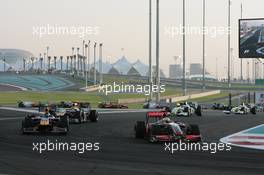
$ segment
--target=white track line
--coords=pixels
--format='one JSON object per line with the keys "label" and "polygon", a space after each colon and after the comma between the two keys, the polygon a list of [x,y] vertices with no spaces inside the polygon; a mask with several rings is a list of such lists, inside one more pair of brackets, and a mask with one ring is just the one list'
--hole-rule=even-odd
{"label": "white track line", "polygon": [[12,117],[8,118],[0,118],[0,122],[1,121],[14,120],[23,119],[23,117]]}
{"label": "white track line", "polygon": [[19,112],[34,113],[39,113],[39,111],[30,109],[19,108],[9,107],[0,107],[0,109],[4,110],[15,111]]}

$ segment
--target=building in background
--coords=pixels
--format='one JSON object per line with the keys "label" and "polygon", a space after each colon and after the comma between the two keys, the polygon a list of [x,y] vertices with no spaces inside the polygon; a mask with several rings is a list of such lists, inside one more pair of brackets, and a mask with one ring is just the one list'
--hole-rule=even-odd
{"label": "building in background", "polygon": [[33,54],[27,51],[18,49],[0,49],[0,59],[1,61],[5,60],[6,64],[10,66],[9,70],[10,69],[15,70],[22,70],[23,68],[23,59],[27,59],[28,63],[29,62],[31,57],[33,57]]}

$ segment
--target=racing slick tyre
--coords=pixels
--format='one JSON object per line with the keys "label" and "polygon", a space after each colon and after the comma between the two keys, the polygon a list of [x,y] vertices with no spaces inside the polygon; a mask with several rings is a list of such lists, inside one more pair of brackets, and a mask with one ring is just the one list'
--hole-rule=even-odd
{"label": "racing slick tyre", "polygon": [[95,110],[91,110],[89,116],[90,121],[93,122],[98,122],[99,118],[98,112]]}
{"label": "racing slick tyre", "polygon": [[256,115],[256,107],[252,107],[250,110],[251,113],[255,115]]}
{"label": "racing slick tyre", "polygon": [[67,115],[63,116],[62,115],[60,123],[60,127],[65,128],[65,132],[61,133],[63,134],[67,134],[69,130],[69,119]]}
{"label": "racing slick tyre", "polygon": [[78,122],[80,124],[81,124],[83,120],[82,119],[82,115],[79,115]]}
{"label": "racing slick tyre", "polygon": [[22,122],[22,127],[21,128],[22,134],[26,134],[26,133],[24,129],[29,128],[27,127],[32,127],[32,122],[30,117],[29,116],[25,117],[25,118]]}
{"label": "racing slick tyre", "polygon": [[134,128],[135,130],[135,137],[138,138],[144,138],[145,136],[146,129],[145,122],[143,121],[137,121]]}
{"label": "racing slick tyre", "polygon": [[202,116],[202,109],[200,105],[198,105],[195,111],[195,114],[198,116]]}
{"label": "racing slick tyre", "polygon": [[199,126],[195,124],[190,124],[192,125],[189,125],[187,129],[187,133],[190,135],[200,135],[200,131]]}

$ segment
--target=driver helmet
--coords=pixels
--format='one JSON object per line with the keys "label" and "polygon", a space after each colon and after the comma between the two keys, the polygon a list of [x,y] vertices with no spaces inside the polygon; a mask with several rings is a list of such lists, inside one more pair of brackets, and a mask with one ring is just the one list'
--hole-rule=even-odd
{"label": "driver helmet", "polygon": [[171,123],[171,119],[167,117],[166,117],[162,119],[162,122],[165,123]]}

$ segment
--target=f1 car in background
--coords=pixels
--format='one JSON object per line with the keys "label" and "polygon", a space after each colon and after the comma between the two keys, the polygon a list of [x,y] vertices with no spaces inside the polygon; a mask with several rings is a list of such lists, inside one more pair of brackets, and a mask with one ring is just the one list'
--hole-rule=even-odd
{"label": "f1 car in background", "polygon": [[74,103],[72,102],[63,102],[65,101],[57,102],[38,102],[22,101],[18,101],[18,107],[21,108],[32,108],[47,107],[53,107],[51,108],[55,107],[68,108],[72,107]]}
{"label": "f1 car in background", "polygon": [[253,105],[245,105],[243,102],[243,104],[236,107],[230,108],[230,110],[224,110],[223,112],[226,114],[248,114],[250,113],[255,115],[257,111],[256,112],[256,107]]}
{"label": "f1 car in background", "polygon": [[56,133],[67,134],[69,130],[69,120],[67,116],[57,116],[50,113],[45,113],[47,114],[37,115],[30,115],[26,116],[22,122],[22,132],[23,134],[30,133]]}
{"label": "f1 car in background", "polygon": [[170,103],[160,101],[162,102],[158,103],[157,103],[153,101],[150,101],[143,104],[143,109],[162,109],[168,112],[171,112],[172,106]]}
{"label": "f1 car in background", "polygon": [[172,109],[171,114],[174,116],[184,116],[188,117],[193,115],[196,114],[198,116],[202,116],[202,107],[196,103],[188,102],[184,102],[186,103],[181,103],[176,106],[176,107]]}
{"label": "f1 car in background", "polygon": [[40,102],[36,102],[24,101],[18,101],[18,107],[21,108],[26,108],[39,107],[40,106]]}
{"label": "f1 car in background", "polygon": [[84,123],[89,121],[94,122],[98,122],[99,118],[99,115],[97,111],[91,109],[90,103],[76,102],[74,102],[71,108],[56,108],[56,112],[55,112],[57,116],[65,116],[68,118],[69,118],[70,123]]}
{"label": "f1 car in background", "polygon": [[229,110],[230,107],[226,105],[219,103],[215,103],[212,105],[212,109],[215,110]]}
{"label": "f1 car in background", "polygon": [[148,141],[152,143],[157,142],[176,142],[180,141],[185,142],[200,142],[202,141],[202,137],[200,133],[199,126],[197,125],[189,125],[184,123],[176,122],[173,121],[168,117],[169,113],[165,111],[159,111],[155,112],[148,112],[146,115],[146,121],[137,121],[134,127],[135,135],[136,138],[146,139]]}
{"label": "f1 car in background", "polygon": [[103,108],[118,109],[128,109],[128,106],[123,104],[119,104],[118,102],[102,102],[98,104],[98,108]]}

